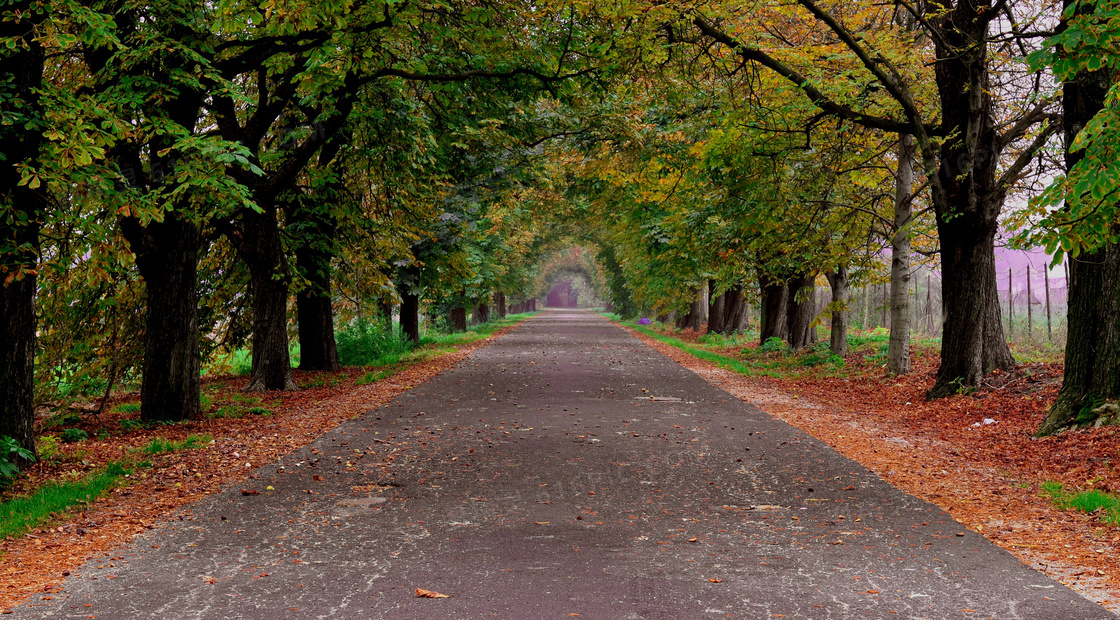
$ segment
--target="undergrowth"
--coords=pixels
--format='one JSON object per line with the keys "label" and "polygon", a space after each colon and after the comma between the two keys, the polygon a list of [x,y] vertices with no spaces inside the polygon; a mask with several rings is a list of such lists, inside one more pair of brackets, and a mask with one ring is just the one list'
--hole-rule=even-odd
{"label": "undergrowth", "polygon": [[155,437],[146,445],[139,450],[145,454],[154,455],[182,450],[198,448],[209,444],[213,439],[211,435],[207,434],[191,434],[187,438],[177,441],[169,440],[162,437]]}
{"label": "undergrowth", "polygon": [[104,468],[89,474],[78,480],[63,482],[49,482],[40,487],[36,492],[29,496],[0,503],[0,539],[18,536],[53,519],[78,504],[88,504],[114,486],[119,478],[130,472],[126,466],[118,462],[111,462]]}
{"label": "undergrowth", "polygon": [[1071,491],[1062,484],[1055,481],[1046,481],[1041,486],[1042,495],[1050,499],[1057,508],[1065,510],[1076,510],[1090,514],[1097,514],[1102,521],[1116,525],[1120,525],[1120,496],[1109,493],[1096,489],[1091,489],[1083,491]]}

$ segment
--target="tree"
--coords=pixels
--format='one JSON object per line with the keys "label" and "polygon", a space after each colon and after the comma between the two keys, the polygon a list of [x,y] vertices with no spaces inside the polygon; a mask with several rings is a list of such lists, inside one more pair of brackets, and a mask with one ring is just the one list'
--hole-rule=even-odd
{"label": "tree", "polygon": [[1062,82],[1065,175],[1057,179],[1033,205],[1039,220],[1037,228],[1026,231],[1025,241],[1043,242],[1058,261],[1066,253],[1069,259],[1068,330],[1062,388],[1037,433],[1042,436],[1072,425],[1090,425],[1104,412],[1100,405],[1120,399],[1120,220],[1116,193],[1120,186],[1116,179],[1118,135],[1114,127],[1118,112],[1115,101],[1116,78],[1120,62],[1112,47],[1120,30],[1116,3],[1066,0],[1058,32],[1034,58],[1035,63],[1051,65]]}
{"label": "tree", "polygon": [[38,175],[45,122],[39,91],[43,81],[45,53],[37,34],[48,18],[47,7],[39,2],[16,0],[5,5],[0,15],[0,40],[11,44],[0,51],[0,156],[0,316],[0,436],[11,436],[24,448],[35,454],[34,415],[34,363],[36,326],[34,302],[38,264],[39,230],[47,205],[45,190]]}
{"label": "tree", "polygon": [[[1004,109],[999,112],[1014,115],[1013,121],[1000,123],[994,103],[990,66],[991,25],[1004,13],[1002,3],[966,0],[926,4],[923,11],[901,2],[914,16],[932,44],[937,102],[928,112],[923,105],[924,85],[915,73],[913,55],[897,45],[899,39],[889,32],[879,39],[868,35],[883,28],[864,28],[859,23],[882,24],[879,14],[847,14],[839,5],[829,8],[812,0],[799,0],[800,5],[831,34],[833,48],[854,63],[838,66],[834,55],[816,56],[827,60],[802,62],[804,70],[843,70],[847,84],[856,81],[864,90],[823,89],[816,80],[763,49],[732,36],[705,16],[690,16],[689,25],[705,39],[731,48],[745,63],[766,68],[799,87],[802,95],[825,113],[882,131],[913,135],[924,172],[929,180],[941,247],[945,317],[938,379],[926,395],[933,398],[953,393],[961,387],[978,385],[982,374],[997,368],[1008,369],[1015,363],[1003,335],[994,270],[994,241],[1004,200],[1032,159],[1058,128],[1050,101],[1044,97],[1028,109]],[[1026,37],[1013,31],[1006,36],[1021,39]],[[670,28],[670,40],[682,39]]]}

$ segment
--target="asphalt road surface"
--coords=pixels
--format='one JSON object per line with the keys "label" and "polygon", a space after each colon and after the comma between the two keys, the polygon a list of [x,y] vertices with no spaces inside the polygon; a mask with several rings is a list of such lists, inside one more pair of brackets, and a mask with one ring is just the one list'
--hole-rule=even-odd
{"label": "asphalt road surface", "polygon": [[[595,619],[788,618],[1112,618],[1109,612],[1027,566],[929,504],[903,493],[820,442],[723,392],[591,313],[553,310],[540,315],[467,358],[451,371],[322,436],[316,443],[258,471],[249,484],[262,493],[245,497],[237,486],[200,503],[109,556],[89,562],[64,582],[61,594],[18,608],[14,617],[89,618],[591,618]],[[419,598],[415,588],[447,594],[450,598]]]}

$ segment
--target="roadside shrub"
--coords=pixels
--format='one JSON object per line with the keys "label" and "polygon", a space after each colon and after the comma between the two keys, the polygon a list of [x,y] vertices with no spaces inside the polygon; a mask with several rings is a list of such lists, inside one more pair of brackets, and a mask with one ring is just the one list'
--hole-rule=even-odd
{"label": "roadside shrub", "polygon": [[379,365],[378,361],[390,361],[394,357],[399,357],[409,352],[411,345],[405,337],[395,329],[387,328],[380,323],[363,319],[352,323],[335,334],[340,363],[345,366]]}
{"label": "roadside shrub", "polygon": [[0,437],[0,483],[5,483],[19,474],[19,470],[16,463],[20,458],[27,461],[34,461],[34,455],[28,450],[22,447],[14,438],[8,436]]}
{"label": "roadside shrub", "polygon": [[88,439],[89,436],[87,432],[81,429],[73,428],[66,428],[60,434],[60,438],[65,443],[72,443]]}
{"label": "roadside shrub", "polygon": [[769,352],[774,352],[785,351],[787,347],[784,341],[778,337],[770,337],[760,347],[762,351]]}

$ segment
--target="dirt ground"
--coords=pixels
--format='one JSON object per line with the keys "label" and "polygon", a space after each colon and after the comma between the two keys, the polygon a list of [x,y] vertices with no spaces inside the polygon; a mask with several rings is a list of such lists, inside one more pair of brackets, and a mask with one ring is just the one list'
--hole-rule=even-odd
{"label": "dirt ground", "polygon": [[927,355],[915,357],[912,375],[890,378],[882,368],[860,368],[848,379],[785,379],[750,377],[727,371],[631,329],[637,338],[716,385],[816,437],[903,490],[941,507],[963,524],[1015,555],[1021,560],[1111,610],[1120,611],[1120,562],[1115,551],[1120,543],[1120,528],[1100,521],[1096,516],[1056,509],[1040,493],[1040,484],[1051,479],[1072,487],[1120,491],[1120,480],[1112,463],[1120,454],[1120,440],[1114,427],[1070,432],[1041,439],[1032,437],[1061,383],[1061,365],[1037,364],[1021,367],[1014,373],[992,376],[979,392],[926,402],[922,394],[933,382],[937,360]]}

